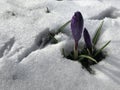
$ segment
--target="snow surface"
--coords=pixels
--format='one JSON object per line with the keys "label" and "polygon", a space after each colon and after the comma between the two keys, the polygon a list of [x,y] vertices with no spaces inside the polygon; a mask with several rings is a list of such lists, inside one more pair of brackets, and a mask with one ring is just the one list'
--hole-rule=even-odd
{"label": "snow surface", "polygon": [[[120,90],[120,59],[119,55],[120,51],[120,30],[119,32],[120,26],[120,0],[64,0],[60,1],[54,0],[0,0],[0,90]],[[70,31],[70,26],[68,25],[65,30],[63,35],[62,33],[54,37],[56,37],[60,43],[47,45],[46,47],[42,47],[42,43],[40,46],[38,42],[42,41],[49,31],[54,32],[62,25],[67,21],[71,19],[72,16],[75,11],[81,11],[84,17],[85,21],[85,26],[89,31],[92,36],[102,20],[104,20],[104,24],[102,30],[102,34],[97,47],[99,48],[101,46],[110,39],[112,41],[106,49],[108,53],[108,57],[97,65],[92,66],[96,73],[95,75],[91,75],[85,70],[80,67],[82,67],[80,63],[71,61],[64,58],[61,53],[61,49],[64,48],[67,50],[73,49],[73,42],[72,37]],[[47,7],[50,11],[50,13],[47,13]]]}

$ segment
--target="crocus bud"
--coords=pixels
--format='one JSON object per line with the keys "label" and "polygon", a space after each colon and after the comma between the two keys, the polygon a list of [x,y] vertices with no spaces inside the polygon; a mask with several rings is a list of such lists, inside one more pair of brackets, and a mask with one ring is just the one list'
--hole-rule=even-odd
{"label": "crocus bud", "polygon": [[71,24],[71,28],[73,37],[75,41],[74,52],[74,59],[77,59],[78,57],[78,42],[80,39],[82,34],[84,22],[83,17],[81,13],[77,11],[77,13],[76,11],[73,17],[72,16]]}
{"label": "crocus bud", "polygon": [[84,32],[84,39],[86,47],[86,48],[91,49],[92,47],[91,37],[90,37],[89,33],[85,27]]}
{"label": "crocus bud", "polygon": [[73,17],[72,16],[71,24],[71,28],[73,37],[75,41],[75,44],[76,42],[77,44],[80,39],[82,34],[84,22],[82,14],[78,11],[76,12],[75,13]]}

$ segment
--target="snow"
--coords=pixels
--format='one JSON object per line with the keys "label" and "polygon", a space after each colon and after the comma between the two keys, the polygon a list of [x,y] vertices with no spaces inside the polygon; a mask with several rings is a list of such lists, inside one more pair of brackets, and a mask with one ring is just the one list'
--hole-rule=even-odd
{"label": "snow", "polygon": [[[120,60],[119,56],[120,50],[119,45],[120,45],[119,41],[120,36],[119,32],[120,24],[120,6],[119,8],[120,0],[90,0],[92,1],[86,0],[62,0],[64,1],[51,0],[0,0],[0,90],[119,90],[120,86],[120,70],[119,72],[120,64]],[[90,75],[84,68],[83,70],[80,63],[69,60],[63,57],[61,53],[61,49],[65,47],[65,50],[71,50],[73,46],[73,42],[70,30],[69,24],[65,29],[64,33],[61,33],[55,36],[59,42],[56,44],[50,44],[44,47],[43,48],[43,43],[39,43],[45,40],[44,39],[47,35],[48,32],[55,32],[62,25],[69,20],[70,20],[75,11],[81,11],[84,17],[85,21],[85,26],[89,31],[92,36],[102,20],[104,20],[104,24],[102,30],[102,34],[97,47],[99,48],[107,41],[112,40],[105,50],[108,54],[107,58],[96,65],[92,66],[96,73],[95,75]],[[47,7],[50,11],[50,13],[47,13]],[[83,37],[80,41],[80,45],[83,40]]]}

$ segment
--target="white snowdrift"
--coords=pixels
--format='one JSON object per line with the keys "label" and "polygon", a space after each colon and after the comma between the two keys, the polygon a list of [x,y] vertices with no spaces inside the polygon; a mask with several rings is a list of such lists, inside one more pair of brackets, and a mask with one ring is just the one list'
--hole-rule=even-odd
{"label": "white snowdrift", "polygon": [[[119,42],[120,34],[119,30],[120,26],[120,13],[119,6],[114,5],[120,3],[119,1],[112,3],[108,5],[106,3],[110,1],[104,0],[91,0],[93,1],[85,0],[67,0],[63,1],[51,0],[43,0],[45,1],[39,0],[6,0],[2,1],[2,0],[0,2],[0,90],[119,90],[120,86],[119,87],[120,81],[120,60],[119,56],[120,50],[119,46],[120,44]],[[64,58],[61,53],[61,49],[64,48],[72,49],[73,41],[71,35],[70,28],[69,24],[65,29],[64,34],[59,34],[55,37],[60,41],[56,44],[50,44],[44,47],[38,43],[46,38],[48,32],[56,32],[57,29],[67,21],[71,19],[72,16],[75,11],[81,11],[85,19],[85,26],[89,31],[92,36],[102,20],[104,20],[104,24],[102,30],[102,34],[97,47],[99,48],[107,41],[111,40],[111,42],[105,50],[108,54],[107,58],[96,65],[92,66],[96,73],[95,75],[90,75],[86,70],[82,68],[81,64]],[[47,7],[50,11],[50,13],[46,13]],[[80,41],[81,42],[83,41],[83,37]],[[114,0],[110,0],[111,3]]]}

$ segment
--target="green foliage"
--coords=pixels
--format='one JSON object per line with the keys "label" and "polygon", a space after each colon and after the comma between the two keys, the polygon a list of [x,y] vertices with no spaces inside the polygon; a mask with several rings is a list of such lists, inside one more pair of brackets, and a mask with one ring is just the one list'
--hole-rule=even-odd
{"label": "green foliage", "polygon": [[79,57],[83,59],[84,58],[86,58],[96,63],[97,63],[97,60],[96,60],[90,56],[86,55],[80,55]]}
{"label": "green foliage", "polygon": [[58,29],[56,34],[57,34],[63,31],[66,26],[72,21],[70,20],[68,21],[64,24]]}
{"label": "green foliage", "polygon": [[[54,44],[59,42],[58,41],[55,37],[55,35],[56,35],[63,31],[66,26],[72,21],[70,20],[68,21],[59,28],[56,33],[53,33],[49,32],[49,34],[48,34],[50,39],[48,40],[51,41],[52,45],[54,42]],[[49,10],[48,7],[47,10]]]}
{"label": "green foliage", "polygon": [[94,56],[98,55],[107,45],[111,42],[111,40],[109,41],[97,51]]}
{"label": "green foliage", "polygon": [[102,22],[98,28],[94,36],[92,41],[94,46],[96,45],[99,39],[101,32],[101,31],[104,21],[102,21]]}
{"label": "green foliage", "polygon": [[[89,48],[85,47],[85,46],[79,49],[78,50],[77,54],[78,52],[78,57],[79,58],[75,59],[74,54],[74,50],[67,55],[65,55],[65,51],[62,47],[62,52],[63,56],[74,61],[76,61],[80,62],[83,66],[84,67],[91,73],[92,68],[91,70],[90,65],[92,65],[96,64],[104,58],[105,58],[105,56],[103,52],[103,49],[112,41],[109,41],[99,49],[96,48],[96,46],[99,40],[103,24],[104,21],[102,21],[95,34],[92,40],[92,46]],[[67,22],[59,28],[57,33],[62,32],[64,29],[71,21],[70,20]]]}

